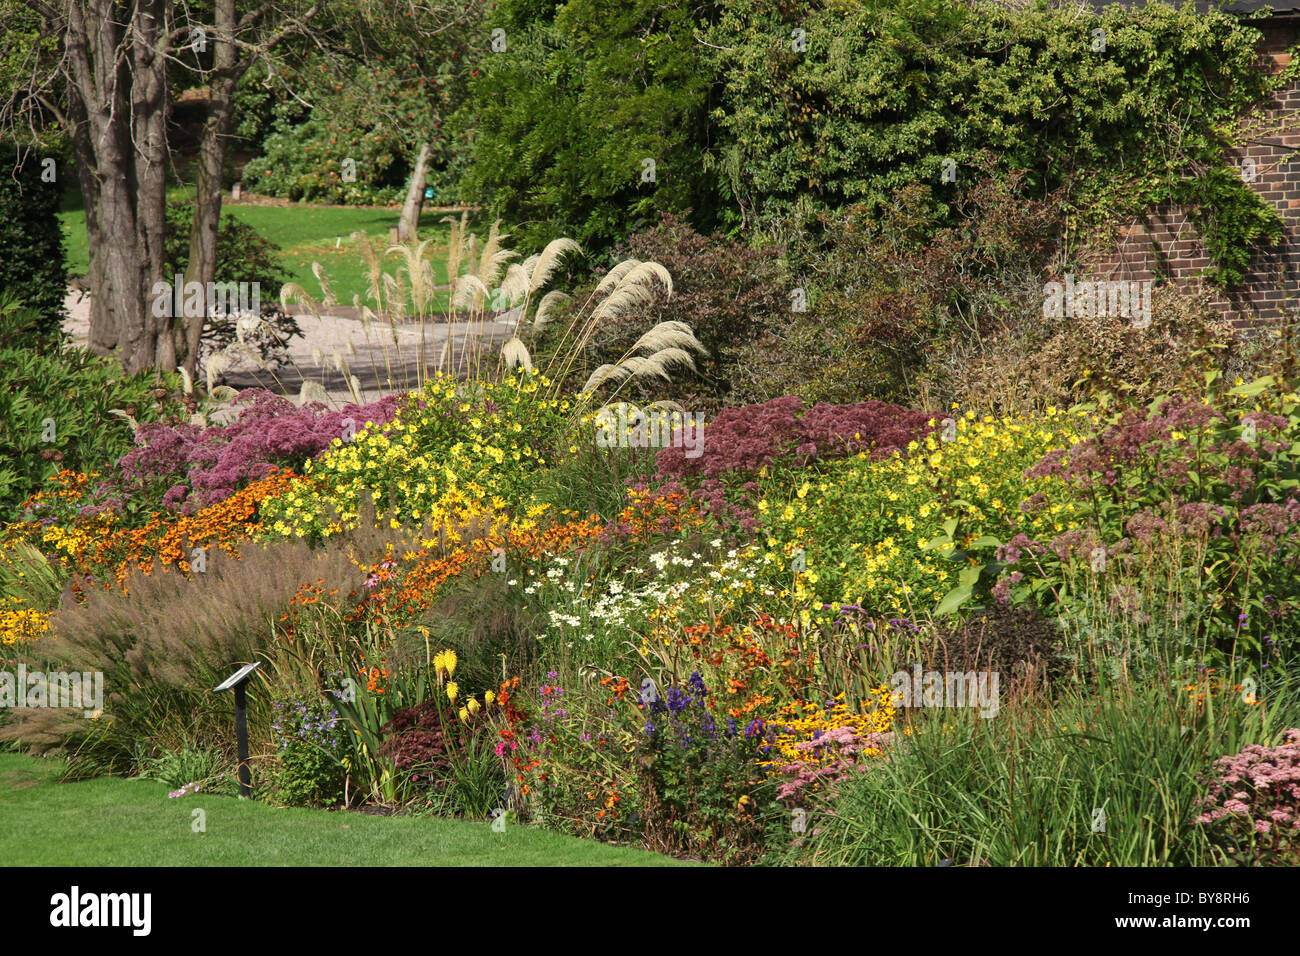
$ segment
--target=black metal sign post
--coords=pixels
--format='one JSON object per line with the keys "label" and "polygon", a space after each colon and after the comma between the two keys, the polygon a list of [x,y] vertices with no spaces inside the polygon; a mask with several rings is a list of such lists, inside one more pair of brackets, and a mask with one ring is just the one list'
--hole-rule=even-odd
{"label": "black metal sign post", "polygon": [[238,776],[240,796],[246,798],[251,797],[251,771],[249,765],[249,752],[246,707],[246,685],[253,671],[261,664],[256,662],[242,668],[215,689],[215,693],[230,689],[234,691],[238,756]]}

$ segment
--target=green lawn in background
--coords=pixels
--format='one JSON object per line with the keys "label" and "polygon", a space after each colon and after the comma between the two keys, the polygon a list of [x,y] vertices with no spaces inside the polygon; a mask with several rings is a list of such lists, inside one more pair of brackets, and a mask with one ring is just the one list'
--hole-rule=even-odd
{"label": "green lawn in background", "polygon": [[[0,865],[75,866],[684,866],[672,858],[637,849],[616,847],[510,823],[503,833],[492,832],[490,824],[423,816],[380,817],[358,813],[274,808],[260,802],[200,794],[170,800],[166,784],[144,779],[103,778],[77,783],[58,783],[59,764],[15,754],[0,754]],[[206,833],[193,831],[194,809],[205,811]]]}
{"label": "green lawn in background", "polygon": [[[280,263],[291,281],[296,282],[319,300],[323,292],[310,266],[313,261],[320,262],[340,305],[351,306],[354,294],[360,296],[363,304],[368,304],[364,260],[349,236],[359,230],[378,242],[382,251],[386,247],[390,228],[398,224],[399,210],[370,207],[341,207],[295,204],[284,206],[223,205],[222,216],[233,215],[252,226],[280,249]],[[71,276],[88,275],[89,255],[84,212],[78,190],[65,192],[61,219]],[[425,251],[432,264],[437,284],[447,284],[446,245],[449,226],[441,221],[447,214],[426,212],[421,219],[421,238],[434,238]],[[168,201],[190,198],[190,190],[180,185],[168,188]],[[393,273],[401,260],[396,256],[384,258],[385,271]],[[446,293],[439,294],[436,309],[446,309]]]}

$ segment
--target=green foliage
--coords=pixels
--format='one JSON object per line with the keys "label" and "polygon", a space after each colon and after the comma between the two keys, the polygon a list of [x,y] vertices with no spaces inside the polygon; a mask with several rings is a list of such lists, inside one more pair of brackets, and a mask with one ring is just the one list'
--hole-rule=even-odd
{"label": "green foliage", "polygon": [[283,699],[275,703],[276,719],[272,726],[277,740],[276,763],[274,774],[275,796],[281,802],[290,806],[333,806],[344,800],[346,772],[341,759],[349,744],[346,726],[339,719],[338,712],[319,700],[306,701]]}
{"label": "green foliage", "polygon": [[1025,173],[1003,169],[991,156],[979,156],[979,176],[954,195],[947,223],[934,206],[936,189],[919,183],[903,187],[876,214],[860,204],[836,216],[819,212],[817,230],[801,233],[788,246],[786,287],[805,296],[806,312],[792,312],[793,301],[769,311],[764,333],[739,347],[735,370],[738,396],[755,403],[791,393],[806,401],[853,402],[867,398],[929,405],[927,389],[947,389],[952,369],[988,336],[1041,310],[1040,282],[1064,219],[1060,196],[1029,199]]}
{"label": "green foliage", "polygon": [[[1030,192],[1044,194],[1072,180],[1081,185],[1072,199],[1085,227],[1133,215],[1162,202],[1188,204],[1214,258],[1216,280],[1240,281],[1256,243],[1280,236],[1281,220],[1241,179],[1226,157],[1232,122],[1277,82],[1255,68],[1258,30],[1227,15],[1153,4],[1134,10],[1113,4],[1102,14],[1043,4],[1017,10],[989,2],[828,3],[807,11],[753,0],[731,0],[708,35],[710,63],[726,85],[722,103],[711,116],[727,137],[724,161],[740,209],[769,225],[790,215],[806,220],[816,212],[857,204],[879,210],[899,189],[924,184],[934,189],[930,202],[942,216],[984,149],[1029,174]],[[806,49],[797,50],[791,23],[805,32]]]}
{"label": "green foliage", "polygon": [[[263,155],[249,162],[243,171],[243,182],[256,191],[295,200],[358,204],[382,204],[401,201],[420,141],[427,138],[433,151],[426,183],[438,193],[447,189],[447,170],[458,154],[454,140],[443,133],[443,123],[458,85],[455,74],[446,67],[431,75],[414,65],[352,60],[345,68],[333,69],[313,59],[292,77],[305,86],[310,111],[294,98],[274,107],[275,121],[262,143]],[[355,162],[355,182],[344,182],[344,159]]]}
{"label": "green foliage", "polygon": [[43,182],[44,159],[53,159],[55,177],[72,175],[71,166],[62,153],[22,151],[11,145],[0,142],[0,297],[25,303],[31,311],[4,314],[0,319],[0,344],[8,345],[30,338],[35,338],[59,330],[68,279],[62,232],[58,218],[61,190],[59,182]]}
{"label": "green foliage", "polygon": [[[130,378],[123,377],[118,363],[71,346],[60,346],[52,342],[45,349],[1,348],[0,357],[0,419],[7,423],[0,436],[0,512],[9,515],[46,479],[62,469],[91,472],[121,458],[133,445],[132,431],[125,421],[111,414],[110,410],[135,406],[138,421],[156,420],[172,407],[155,401],[152,392],[157,386],[152,373],[142,372]],[[179,390],[180,381],[173,373],[162,378],[166,395]]]}
{"label": "green foliage", "polygon": [[141,776],[163,782],[176,789],[189,787],[193,792],[195,783],[206,792],[211,792],[215,786],[219,788],[219,792],[235,792],[235,766],[227,754],[192,741],[174,749],[162,749],[157,753],[143,758],[141,762]]}
{"label": "green foliage", "polygon": [[[657,219],[659,211],[699,210],[705,227],[717,202],[711,176],[700,167],[712,81],[692,32],[699,23],[694,10],[647,1],[581,0],[541,5],[523,0],[499,3],[485,26],[505,30],[505,51],[483,50],[477,63],[482,75],[470,80],[470,100],[454,120],[459,129],[473,131],[472,160],[459,187],[464,200],[481,203],[513,225],[512,233],[525,253],[539,250],[558,230],[593,252]],[[655,182],[643,182],[644,159],[655,162]]]}
{"label": "green foliage", "polygon": [[[1196,663],[1238,661],[1264,669],[1294,658],[1300,599],[1293,537],[1300,501],[1300,397],[1270,376],[1222,392],[1212,374],[1209,391],[1201,398],[1158,398],[1147,408],[1127,408],[1111,416],[1097,435],[1048,456],[1027,475],[1062,480],[1069,485],[1049,495],[1053,504],[1069,501],[1080,528],[1035,542],[1013,539],[1015,564],[1024,576],[1009,580],[1013,599],[1049,603],[1071,623],[1083,652],[1111,652],[1121,645],[1134,672],[1156,659],[1179,660],[1185,673]],[[1178,623],[1163,634],[1152,635],[1151,621]],[[1035,500],[1022,509],[1028,513],[1041,512],[1048,502]]]}
{"label": "green foliage", "polygon": [[646,709],[649,720],[637,750],[640,807],[647,844],[673,852],[686,853],[733,864],[752,862],[763,853],[770,817],[785,815],[775,800],[776,786],[759,765],[763,735],[747,735],[732,721],[730,727],[719,725],[702,697],[703,685],[695,674],[687,688],[670,687],[667,706],[660,702]]}

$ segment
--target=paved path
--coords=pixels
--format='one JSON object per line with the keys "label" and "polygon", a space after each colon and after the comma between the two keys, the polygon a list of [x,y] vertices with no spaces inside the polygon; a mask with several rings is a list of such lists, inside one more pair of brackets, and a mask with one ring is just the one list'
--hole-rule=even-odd
{"label": "paved path", "polygon": [[[483,357],[495,361],[498,350],[490,345],[503,343],[514,328],[513,313],[503,313],[499,321],[489,321],[480,326],[458,325],[453,333],[447,323],[431,323],[425,327],[424,357],[420,352],[421,331],[418,325],[398,326],[396,346],[387,327],[372,323],[368,336],[360,320],[344,315],[322,315],[319,319],[308,313],[295,315],[303,335],[290,341],[288,361],[274,371],[274,377],[250,364],[223,373],[222,381],[235,388],[264,387],[297,399],[304,377],[322,383],[332,403],[341,406],[354,400],[342,374],[335,369],[333,357],[336,351],[342,355],[351,374],[360,379],[363,401],[370,402],[392,392],[388,385],[390,377],[397,391],[415,385],[422,362],[433,372],[448,337],[453,337],[449,368],[461,368],[466,343],[480,339],[489,345]],[[87,343],[90,297],[71,291],[64,302],[69,314],[63,330],[81,345]],[[389,366],[385,359],[385,349],[381,334],[387,339]],[[348,354],[349,342],[356,354]],[[322,361],[314,359],[318,349]]]}

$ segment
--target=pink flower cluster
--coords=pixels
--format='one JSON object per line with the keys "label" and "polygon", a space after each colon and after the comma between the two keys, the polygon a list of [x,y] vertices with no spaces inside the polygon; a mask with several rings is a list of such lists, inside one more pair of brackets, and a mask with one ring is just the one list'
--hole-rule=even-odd
{"label": "pink flower cluster", "polygon": [[1285,731],[1284,743],[1273,748],[1253,744],[1235,755],[1223,757],[1216,761],[1218,775],[1207,796],[1197,803],[1205,810],[1195,820],[1196,824],[1208,827],[1239,849],[1252,846],[1257,861],[1285,854],[1300,855],[1300,727]]}
{"label": "pink flower cluster", "polygon": [[894,732],[872,733],[861,737],[853,727],[846,726],[827,731],[813,740],[805,741],[795,745],[797,750],[808,753],[810,761],[795,761],[781,768],[781,773],[788,777],[778,788],[777,795],[780,800],[789,799],[833,783],[853,772],[860,762],[858,758],[865,750],[875,753],[885,750],[894,740]]}

